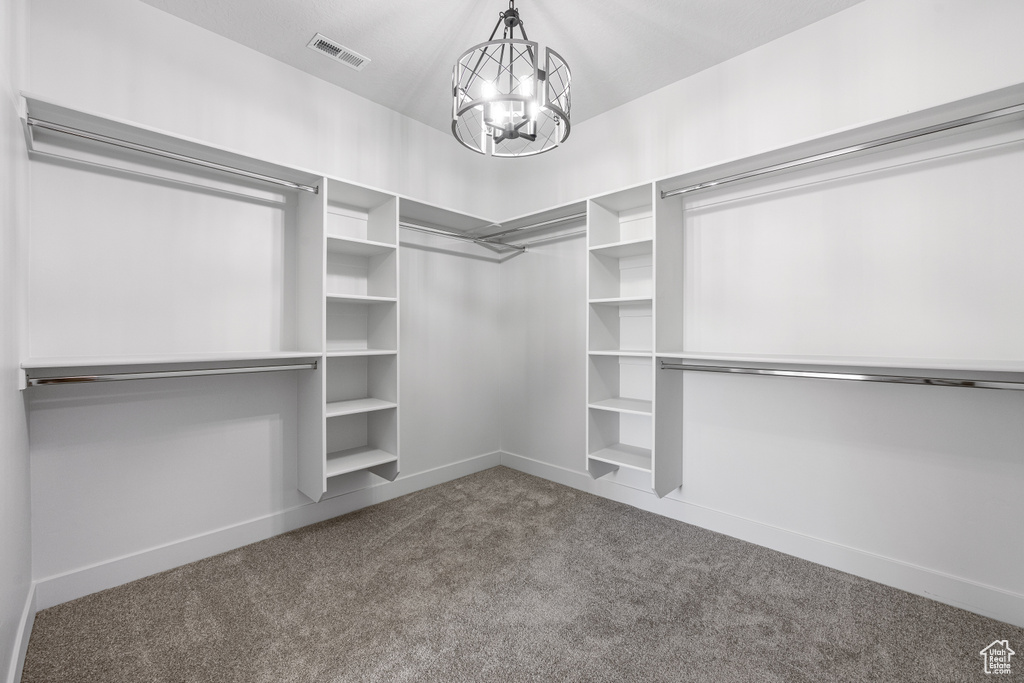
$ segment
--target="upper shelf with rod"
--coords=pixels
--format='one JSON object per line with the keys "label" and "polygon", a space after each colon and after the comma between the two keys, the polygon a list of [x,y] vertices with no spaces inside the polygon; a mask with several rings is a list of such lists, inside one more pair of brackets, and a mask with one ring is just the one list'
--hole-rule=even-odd
{"label": "upper shelf with rod", "polygon": [[60,136],[65,143],[69,138],[98,143],[130,152],[180,163],[287,189],[315,193],[319,192],[320,175],[307,172],[258,159],[230,150],[137,124],[71,108],[23,92],[26,108],[24,121],[26,140],[29,151],[34,154],[64,156],[51,150],[47,140],[52,136]]}

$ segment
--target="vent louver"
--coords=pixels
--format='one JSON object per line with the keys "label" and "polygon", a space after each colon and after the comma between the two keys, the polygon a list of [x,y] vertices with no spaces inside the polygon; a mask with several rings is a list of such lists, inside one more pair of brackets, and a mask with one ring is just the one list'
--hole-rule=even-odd
{"label": "vent louver", "polygon": [[345,47],[321,34],[317,33],[309,42],[306,46],[311,49],[327,56],[355,70],[360,71],[370,62],[369,58]]}

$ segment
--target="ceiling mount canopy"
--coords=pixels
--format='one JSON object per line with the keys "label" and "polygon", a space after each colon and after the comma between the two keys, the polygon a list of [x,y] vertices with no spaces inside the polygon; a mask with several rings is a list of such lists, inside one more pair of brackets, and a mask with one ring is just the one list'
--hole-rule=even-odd
{"label": "ceiling mount canopy", "polygon": [[[564,59],[548,47],[542,53],[538,43],[529,41],[514,0],[510,0],[508,9],[502,12],[489,39],[469,49],[460,56],[453,70],[453,111],[452,132],[461,143],[473,151],[491,156],[506,157],[530,156],[550,150],[562,143],[570,133],[570,70]],[[503,27],[502,39],[494,38]],[[514,37],[517,28],[521,37]]]}

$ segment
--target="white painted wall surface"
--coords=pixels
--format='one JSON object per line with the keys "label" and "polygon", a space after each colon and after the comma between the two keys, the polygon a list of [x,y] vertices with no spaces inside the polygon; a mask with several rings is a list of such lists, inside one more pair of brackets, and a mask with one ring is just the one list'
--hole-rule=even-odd
{"label": "white painted wall surface", "polygon": [[491,258],[470,256],[456,247],[459,243],[400,230],[402,245],[400,252],[401,290],[400,389],[402,472],[417,472],[500,450],[500,425],[498,382],[501,363],[500,308],[500,264]]}
{"label": "white painted wall surface", "polygon": [[23,271],[21,261],[27,217],[27,189],[28,165],[18,113],[17,89],[23,79],[26,9],[24,1],[0,2],[0,681],[15,679],[25,613],[31,582],[30,499],[28,442],[24,408],[18,388],[19,366],[23,333],[22,316]]}
{"label": "white painted wall surface", "polygon": [[486,214],[490,203],[477,183],[464,183],[464,177],[487,178],[494,167],[484,158],[468,153],[450,136],[135,0],[32,0],[30,93],[74,107],[136,122],[287,165],[294,166],[471,213]]}
{"label": "white painted wall surface", "polygon": [[507,260],[501,267],[501,363],[502,451],[522,455],[574,471],[584,471],[586,411],[586,326],[587,322],[586,241],[583,235],[532,246],[527,252]]}
{"label": "white painted wall surface", "polygon": [[515,161],[499,168],[505,183],[514,184],[518,192],[505,195],[498,217],[516,216],[665,177],[669,177],[917,111],[1024,82],[1024,41],[1020,41],[1018,27],[1024,24],[1024,4],[1018,0],[867,0],[815,24],[574,126],[568,142],[556,152]]}

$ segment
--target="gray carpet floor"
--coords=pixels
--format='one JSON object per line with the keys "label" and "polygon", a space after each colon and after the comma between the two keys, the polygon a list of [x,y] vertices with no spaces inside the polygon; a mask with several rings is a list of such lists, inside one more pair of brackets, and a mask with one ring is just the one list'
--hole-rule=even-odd
{"label": "gray carpet floor", "polygon": [[[460,681],[501,683],[522,681],[625,682],[985,681],[979,651],[995,639],[1007,639],[1024,654],[1024,630],[744,542],[654,515],[505,468],[498,467],[39,612],[30,641],[22,683],[175,681],[228,683]],[[1023,654],[1017,672],[1000,680],[1024,678]]]}

